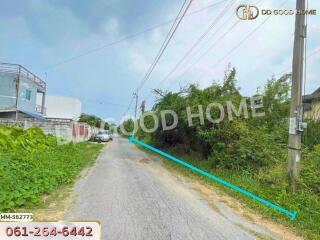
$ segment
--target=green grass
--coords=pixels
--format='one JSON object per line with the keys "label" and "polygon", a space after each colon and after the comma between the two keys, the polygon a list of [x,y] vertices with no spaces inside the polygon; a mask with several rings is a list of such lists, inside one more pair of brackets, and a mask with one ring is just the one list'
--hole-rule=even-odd
{"label": "green grass", "polygon": [[97,156],[104,145],[81,142],[83,143],[73,144],[57,145],[53,144],[36,152],[36,148],[31,151],[24,149],[14,149],[1,152],[0,165],[0,211],[6,212],[11,211],[15,211],[21,208],[34,208],[40,204],[41,197],[45,194],[49,194],[57,190],[62,186],[73,183],[82,169],[87,166],[94,163]]}
{"label": "green grass", "polygon": [[298,211],[298,217],[292,222],[289,217],[263,204],[244,195],[218,183],[183,166],[168,159],[164,158],[164,166],[169,169],[177,171],[188,177],[199,181],[205,184],[211,184],[218,187],[231,196],[237,199],[243,203],[248,207],[258,212],[269,219],[282,224],[288,227],[304,237],[313,240],[320,239],[320,196],[314,193],[311,193],[307,191],[299,191],[295,194],[289,194],[287,191],[287,184],[284,182],[286,167],[284,163],[283,166],[275,166],[275,169],[281,169],[280,173],[275,174],[275,176],[283,175],[279,179],[279,184],[269,184],[261,181],[261,176],[259,173],[253,174],[249,172],[221,169],[213,169],[210,160],[202,160],[194,154],[182,154],[174,148],[163,150],[191,164],[220,178],[263,198],[282,207],[291,211]]}

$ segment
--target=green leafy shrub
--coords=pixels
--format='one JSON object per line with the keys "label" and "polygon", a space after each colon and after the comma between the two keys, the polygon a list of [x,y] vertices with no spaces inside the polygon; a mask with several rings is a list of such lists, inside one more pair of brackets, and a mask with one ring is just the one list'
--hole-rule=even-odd
{"label": "green leafy shrub", "polygon": [[312,151],[305,151],[303,158],[301,170],[301,178],[299,179],[300,187],[306,190],[311,193],[318,194],[316,195],[320,196],[320,179],[319,175],[320,165],[320,144],[315,146],[314,147]]}
{"label": "green leafy shrub", "polygon": [[0,127],[0,147],[2,151],[16,151],[22,149],[26,150],[28,152],[32,152],[41,151],[57,145],[57,141],[55,137],[51,135],[45,135],[41,129],[37,128],[32,128],[25,130],[19,128],[13,127]]}
{"label": "green leafy shrub", "polygon": [[[240,198],[244,198],[249,205],[269,216],[274,217],[295,228],[301,230],[308,239],[319,239],[320,231],[320,146],[320,122],[310,122],[307,131],[304,135],[304,142],[300,176],[296,194],[290,194],[287,177],[288,130],[289,126],[288,121],[290,101],[290,75],[286,74],[278,79],[272,79],[256,94],[263,96],[263,107],[258,111],[263,112],[265,116],[244,118],[243,116],[236,117],[231,121],[225,118],[221,123],[213,124],[204,118],[204,124],[200,124],[199,118],[194,118],[193,126],[189,127],[186,109],[189,105],[193,114],[199,112],[198,105],[202,105],[204,112],[209,103],[221,103],[226,112],[226,101],[230,101],[238,107],[242,97],[236,85],[235,69],[228,69],[221,84],[215,83],[205,89],[200,89],[196,86],[192,85],[176,93],[171,92],[158,94],[158,101],[153,108],[158,117],[161,110],[172,110],[177,113],[179,121],[177,128],[164,132],[160,127],[155,133],[146,133],[139,129],[139,136],[153,145],[181,158],[186,161],[204,170],[212,173],[263,198],[289,209],[298,211],[298,218],[294,221],[288,220],[286,216],[279,214],[256,202],[229,190],[226,191]],[[165,161],[170,166],[174,166],[188,175],[193,173],[174,163]],[[212,110],[211,115],[215,118],[219,118],[219,112],[217,108]],[[249,109],[249,117],[253,110]],[[170,118],[166,121],[170,125]],[[204,178],[196,174],[199,179]]]}
{"label": "green leafy shrub", "polygon": [[85,165],[94,160],[101,146],[86,143],[58,145],[55,136],[47,136],[39,129],[32,129],[24,130],[12,127],[0,127],[0,211],[10,211],[20,207],[30,207],[38,203],[42,194],[51,192],[63,184],[72,183],[79,172]]}
{"label": "green leafy shrub", "polygon": [[307,120],[307,128],[304,133],[303,136],[303,143],[307,146],[311,148],[316,145],[319,144],[320,144],[320,121],[311,120]]}

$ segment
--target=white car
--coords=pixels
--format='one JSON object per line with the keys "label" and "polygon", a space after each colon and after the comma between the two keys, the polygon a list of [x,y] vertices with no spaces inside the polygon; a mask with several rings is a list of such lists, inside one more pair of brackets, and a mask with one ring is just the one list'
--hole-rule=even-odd
{"label": "white car", "polygon": [[94,141],[101,142],[107,142],[111,140],[113,140],[112,132],[108,130],[99,130],[98,134],[94,137]]}

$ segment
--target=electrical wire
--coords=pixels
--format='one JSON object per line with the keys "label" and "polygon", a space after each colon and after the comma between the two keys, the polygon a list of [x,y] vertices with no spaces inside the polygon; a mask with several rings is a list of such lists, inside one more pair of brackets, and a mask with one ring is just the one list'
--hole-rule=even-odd
{"label": "electrical wire", "polygon": [[[209,72],[210,73],[222,62],[236,50],[245,42],[257,31],[270,19],[272,15],[270,15],[264,20],[255,28],[239,42],[225,55],[213,64],[209,69],[210,69]],[[281,7],[287,3],[289,1],[287,0],[283,2],[279,7]],[[200,77],[201,80],[204,77]]]}
{"label": "electrical wire", "polygon": [[199,44],[207,35],[214,27],[218,22],[225,14],[227,9],[231,7],[235,2],[236,1],[231,1],[230,3],[225,6],[225,7],[218,15],[209,26],[196,41],[191,47],[179,61],[171,70],[165,77],[165,78],[158,83],[157,87],[159,86],[169,79],[169,78],[178,68],[190,55]]}
{"label": "electrical wire", "polygon": [[95,100],[81,99],[81,102],[87,103],[102,104],[100,105],[104,104],[109,105],[116,107],[123,108],[127,108],[127,106],[125,105],[120,104],[108,101]]}
{"label": "electrical wire", "polygon": [[[122,113],[124,117],[130,109],[132,104],[135,97],[137,97],[138,91],[139,91],[150,76],[156,65],[159,61],[161,57],[171,40],[182,20],[190,6],[193,0],[190,0],[188,4],[186,6],[187,0],[185,0],[183,4],[178,13],[177,17],[176,17],[172,26],[169,31],[156,56],[154,60],[150,66],[146,74],[134,92],[130,103],[126,112]],[[181,12],[182,16],[180,17]]]}
{"label": "electrical wire", "polygon": [[[236,1],[236,0],[229,2],[225,7],[212,22],[206,29],[202,34],[191,47],[180,60],[171,70],[166,76],[166,77],[159,82],[156,88],[162,84],[169,79],[169,78],[177,69],[190,55],[202,41],[207,35],[216,25],[219,21],[221,19],[222,19],[225,14],[227,9],[231,7]],[[145,98],[147,99],[150,97],[152,93],[148,93],[150,94]]]}
{"label": "electrical wire", "polygon": [[[94,48],[82,53],[71,57],[51,65],[44,69],[44,70],[48,71],[58,67],[65,64],[73,61],[77,59],[91,54],[120,43],[146,33],[169,24],[175,21],[177,19],[175,18],[163,22],[155,25],[138,32],[134,33],[130,35],[127,35],[114,41],[108,43],[100,46],[96,48]],[[206,10],[220,4],[221,3],[228,1],[229,0],[220,0],[222,1],[215,2],[204,7],[196,10],[185,15],[185,17],[189,17],[190,16]]]}
{"label": "electrical wire", "polygon": [[[158,53],[157,56],[154,61],[151,65],[147,73],[140,84],[138,86],[135,92],[138,93],[138,91],[142,88],[145,83],[149,78],[151,74],[155,68],[160,59],[163,54],[165,50],[169,44],[173,36],[177,30],[182,20],[190,6],[193,0],[190,0],[185,9],[183,13],[181,19],[180,17],[176,25],[171,32],[167,37],[164,44],[163,44]],[[183,7],[182,5],[182,9],[183,8],[186,2],[185,0]],[[179,11],[179,15],[181,12],[182,11]]]}
{"label": "electrical wire", "polygon": [[[156,65],[160,59],[165,50],[172,38],[177,29],[186,13],[190,6],[193,0],[189,1],[188,5],[186,5],[187,0],[185,0],[171,28],[159,50],[157,54],[155,59],[149,68],[145,76],[141,82],[136,89],[134,93],[128,108],[126,112],[122,115],[125,116],[131,107],[132,104],[135,97],[137,97],[138,91],[139,91],[150,76]],[[185,6],[185,9],[180,18],[179,16]]]}
{"label": "electrical wire", "polygon": [[[217,41],[213,42],[213,44],[203,52],[203,54],[198,57],[193,63],[188,65],[179,77],[178,79],[181,79],[187,72],[190,68],[194,67],[196,63],[197,63],[210,52],[213,48],[215,46],[229,33],[233,30],[232,29],[236,27],[239,22],[240,21],[238,21],[234,23],[224,34],[219,37]],[[172,83],[171,86],[173,85]],[[189,60],[188,62],[190,62]],[[176,80],[175,82],[177,82]],[[191,59],[192,61],[192,58]]]}
{"label": "electrical wire", "polygon": [[[304,48],[304,71],[303,88],[303,94],[301,97],[302,116],[302,123],[304,120],[304,114],[305,112],[304,107],[304,103],[306,92],[306,86],[307,68],[307,54],[306,56],[307,48],[307,36],[305,37]],[[305,140],[308,134],[308,131],[304,131],[302,134],[302,141],[306,141]],[[308,16],[309,15],[305,16],[305,24],[306,30],[305,34],[307,35],[308,20]],[[308,9],[308,0],[306,2],[306,9]]]}
{"label": "electrical wire", "polygon": [[[179,82],[177,80],[178,80],[183,77],[182,76],[186,74],[188,70],[192,67],[198,62],[212,50],[214,46],[215,46],[229,33],[233,30],[241,20],[239,18],[226,32],[219,37],[219,39],[212,44],[211,44],[209,48],[207,48],[201,56],[197,58],[197,60],[192,64],[191,64],[187,67],[175,82]],[[221,29],[223,27],[234,17],[234,14],[232,14],[226,19],[216,31],[212,34],[211,35],[203,45],[196,51],[194,55],[201,51],[201,50]],[[263,0],[259,0],[255,2],[255,5],[257,5]],[[186,64],[190,62],[193,58],[192,56],[186,63]],[[167,88],[169,89],[173,84],[169,84],[171,85]],[[234,1],[233,5],[235,3]],[[231,5],[230,8],[232,5],[231,3]],[[148,98],[150,95],[149,93],[149,95]]]}
{"label": "electrical wire", "polygon": [[122,115],[123,118],[126,114],[127,116],[128,111],[130,110],[135,97],[134,95],[133,95],[129,104],[129,105],[126,110]]}
{"label": "electrical wire", "polygon": [[[306,55],[305,59],[309,59],[316,55],[318,53],[320,53],[320,48],[318,49],[317,49],[311,52]],[[282,75],[287,73],[292,70],[292,66],[289,67],[285,69],[287,70],[282,71],[277,74],[273,75],[276,77],[278,77]]]}
{"label": "electrical wire", "polygon": [[175,20],[165,38],[160,48],[157,53],[157,54],[149,68],[146,74],[136,89],[135,92],[138,92],[139,88],[140,90],[141,88],[147,80],[158,62],[163,53],[165,49],[168,45],[173,35],[176,30],[177,24],[177,19],[182,20],[182,18],[180,18],[180,14],[181,14],[184,7],[186,6],[187,0],[185,0],[181,8],[180,9],[178,14]]}
{"label": "electrical wire", "polygon": [[[207,48],[204,52],[196,61],[197,62],[199,61],[209,53],[224,37],[233,30],[233,28],[237,26],[237,24],[241,22],[241,21],[239,18],[225,33],[220,36],[220,38]],[[230,21],[234,15],[233,13],[222,25],[216,32],[218,32],[221,28],[222,27]],[[258,5],[262,0],[258,0],[254,5]]]}
{"label": "electrical wire", "polygon": [[[303,104],[305,93],[306,95],[306,87],[307,71],[307,41],[308,43],[307,38],[307,36],[306,36],[304,44],[304,73],[303,90],[304,92],[302,98],[302,102]],[[305,18],[306,34],[307,35],[308,18],[308,15],[306,15]],[[308,9],[308,0],[306,2],[306,9]]]}

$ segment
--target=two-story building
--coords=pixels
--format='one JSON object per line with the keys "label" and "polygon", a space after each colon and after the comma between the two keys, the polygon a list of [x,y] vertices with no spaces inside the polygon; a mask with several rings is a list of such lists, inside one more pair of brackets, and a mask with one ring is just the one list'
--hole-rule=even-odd
{"label": "two-story building", "polygon": [[0,63],[0,118],[5,118],[20,119],[27,118],[44,119],[45,111],[45,103],[46,87],[46,83],[21,65],[16,64]]}
{"label": "two-story building", "polygon": [[74,142],[85,141],[91,138],[98,130],[98,129],[85,123],[78,122],[81,112],[81,103],[77,98],[62,96],[46,96],[46,83],[22,66],[17,64],[0,63],[0,125],[11,126],[17,126],[26,128],[33,127],[41,128],[47,134],[52,134],[61,139]]}

